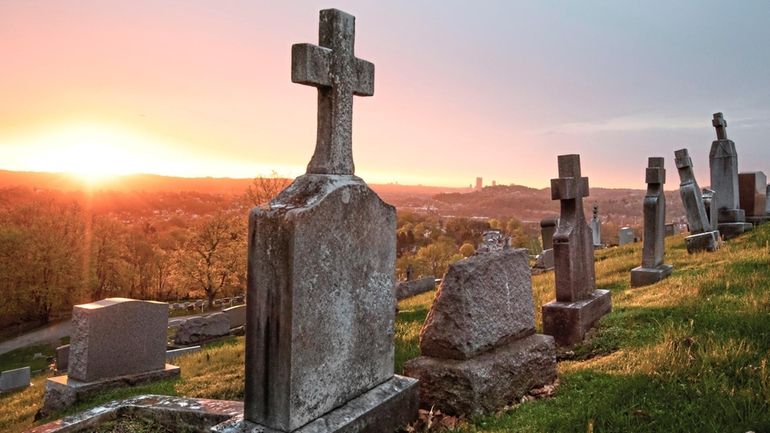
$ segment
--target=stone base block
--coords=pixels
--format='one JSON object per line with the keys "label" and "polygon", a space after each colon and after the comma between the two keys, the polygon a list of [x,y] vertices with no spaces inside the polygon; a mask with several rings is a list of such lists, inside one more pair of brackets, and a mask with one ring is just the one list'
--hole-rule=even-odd
{"label": "stone base block", "polygon": [[396,375],[391,379],[303,426],[290,432],[275,430],[243,419],[242,415],[218,425],[210,430],[216,433],[354,433],[358,432],[375,433],[391,433],[404,426],[416,420],[418,408],[418,381],[412,378]]}
{"label": "stone base block", "polygon": [[718,229],[724,240],[732,239],[744,233],[753,229],[753,225],[751,223],[743,222],[734,222],[730,223],[718,223]]}
{"label": "stone base block", "polygon": [[493,412],[519,399],[532,389],[552,382],[556,377],[556,363],[554,337],[538,334],[534,334],[523,339],[512,342],[467,360],[444,359],[422,356],[407,362],[404,369],[407,375],[420,379],[420,405],[427,409],[434,407],[449,415],[467,415]]}
{"label": "stone base block", "polygon": [[554,253],[553,249],[545,249],[536,257],[536,261],[534,267],[541,270],[554,270]]}
{"label": "stone base block", "polygon": [[85,398],[114,388],[130,386],[176,377],[180,375],[180,368],[174,365],[166,364],[164,369],[131,375],[103,379],[91,382],[83,382],[72,379],[65,375],[52,377],[46,381],[43,405],[38,414],[41,417],[47,416],[55,411],[63,409],[70,406],[76,402]]}
{"label": "stone base block", "polygon": [[650,268],[638,267],[631,270],[631,287],[639,287],[653,284],[669,276],[672,272],[673,266],[668,264],[663,264],[655,268]]}
{"label": "stone base block", "polygon": [[747,216],[746,218],[746,222],[751,224],[755,226],[766,223],[766,222],[770,221],[770,215],[767,215],[763,216]]}
{"label": "stone base block", "polygon": [[745,211],[742,209],[729,209],[723,208],[718,210],[718,219],[719,223],[736,223],[745,221]]}
{"label": "stone base block", "polygon": [[720,232],[716,230],[708,232],[695,234],[685,237],[685,242],[688,253],[692,254],[696,252],[707,251],[712,252],[718,249],[719,247]]}
{"label": "stone base block", "polygon": [[553,301],[542,306],[543,325],[544,333],[553,336],[558,346],[570,346],[582,341],[587,331],[602,317],[611,311],[611,296],[609,290],[595,290],[589,299],[573,302],[563,302]]}

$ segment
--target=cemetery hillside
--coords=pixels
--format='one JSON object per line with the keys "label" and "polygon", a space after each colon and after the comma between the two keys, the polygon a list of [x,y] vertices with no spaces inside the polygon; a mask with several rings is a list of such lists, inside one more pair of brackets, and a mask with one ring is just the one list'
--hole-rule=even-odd
{"label": "cemetery hillside", "polygon": [[67,2],[40,0],[33,2],[0,2],[0,52],[5,53],[0,88],[0,433],[770,433],[770,168],[768,82],[769,58],[756,41],[770,40],[770,9],[749,1],[709,8],[692,0],[661,2],[389,2],[340,0],[356,14],[331,6],[318,11],[311,0],[284,2]]}
{"label": "cemetery hillside", "polygon": [[[766,271],[770,249],[770,225],[764,225],[711,253],[687,254],[682,235],[667,239],[666,258],[676,269],[671,277],[657,284],[638,289],[629,288],[628,269],[638,264],[642,252],[640,243],[596,252],[597,287],[612,291],[614,311],[604,318],[584,343],[560,354],[558,387],[545,391],[549,397],[528,397],[493,414],[455,422],[436,415],[434,424],[448,423],[457,432],[589,432],[726,432],[767,431],[770,427],[770,316],[770,275]],[[236,337],[176,359],[183,373],[178,379],[104,393],[48,418],[52,419],[112,400],[147,393],[222,399],[243,399],[244,338]],[[419,355],[418,334],[435,294],[430,292],[400,302],[396,325],[396,371],[401,372],[405,362]],[[33,425],[33,419],[42,399],[45,374],[34,377],[31,387],[17,394],[0,396],[0,424],[6,432],[19,432]],[[533,289],[536,311],[552,298],[553,273],[533,276]],[[536,326],[541,329],[539,313]]]}

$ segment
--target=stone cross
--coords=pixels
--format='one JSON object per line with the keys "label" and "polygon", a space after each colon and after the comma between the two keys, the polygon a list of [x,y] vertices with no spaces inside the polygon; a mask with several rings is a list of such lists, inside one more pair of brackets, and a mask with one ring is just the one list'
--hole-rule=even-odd
{"label": "stone cross", "polygon": [[644,201],[643,209],[644,215],[644,233],[642,267],[649,268],[654,268],[663,264],[664,254],[665,220],[666,207],[663,186],[665,182],[666,172],[664,166],[664,157],[649,157],[646,173],[647,192]]}
{"label": "stone cross", "polygon": [[354,54],[355,17],[333,8],[320,11],[319,38],[319,46],[308,44],[296,44],[292,46],[292,82],[318,87],[317,139],[315,151],[307,169],[308,174],[327,174],[350,175],[354,174],[354,166],[352,154],[352,118],[353,96],[372,96],[374,92],[374,65],[367,61],[356,58]]}
{"label": "stone cross", "polygon": [[553,240],[556,270],[556,301],[571,302],[587,298],[595,289],[595,277],[593,248],[591,231],[586,222],[583,207],[583,198],[589,195],[588,177],[581,177],[580,155],[558,155],[558,168],[559,178],[551,180],[551,194],[553,200],[560,200],[561,213],[558,226]]}
{"label": "stone cross", "polygon": [[726,140],[727,138],[726,131],[727,123],[723,116],[721,112],[715,113],[713,115],[712,125],[715,127],[718,140]]}

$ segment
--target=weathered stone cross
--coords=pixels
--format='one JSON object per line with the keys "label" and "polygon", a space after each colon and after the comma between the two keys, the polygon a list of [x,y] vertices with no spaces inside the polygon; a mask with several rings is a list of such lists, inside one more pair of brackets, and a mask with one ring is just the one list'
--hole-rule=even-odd
{"label": "weathered stone cross", "polygon": [[717,113],[714,113],[712,123],[716,130],[718,140],[722,140],[727,139],[726,131],[727,123],[723,116],[721,112]]}
{"label": "weathered stone cross", "polygon": [[374,92],[374,65],[367,61],[356,58],[354,54],[355,17],[333,8],[320,11],[319,38],[319,46],[308,44],[296,44],[292,46],[292,82],[318,87],[317,141],[314,154],[307,168],[307,173],[320,174],[337,174],[350,175],[354,174],[354,165],[352,155],[352,117],[353,95],[362,96],[372,96]]}
{"label": "weathered stone cross", "polygon": [[558,158],[558,168],[559,178],[551,180],[552,200],[561,200],[563,205],[567,205],[569,209],[579,209],[582,216],[582,198],[589,196],[588,178],[581,176],[580,159],[579,155],[560,155]]}

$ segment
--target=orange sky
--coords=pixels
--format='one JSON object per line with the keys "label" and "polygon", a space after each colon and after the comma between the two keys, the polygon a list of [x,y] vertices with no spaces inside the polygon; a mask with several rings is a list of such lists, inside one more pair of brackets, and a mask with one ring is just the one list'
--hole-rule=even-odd
{"label": "orange sky", "polygon": [[556,174],[556,154],[581,152],[584,172],[595,186],[626,186],[642,188],[646,156],[666,156],[670,189],[677,186],[672,150],[689,146],[703,184],[712,133],[711,112],[725,111],[729,134],[738,143],[742,170],[770,170],[770,102],[767,78],[770,67],[763,45],[750,41],[767,40],[768,8],[752,1],[717,12],[695,3],[645,5],[592,3],[559,7],[548,3],[491,1],[478,8],[466,2],[319,2],[205,1],[28,0],[0,2],[0,46],[3,73],[0,79],[0,169],[87,172],[95,176],[140,172],[182,176],[250,177],[275,171],[291,177],[302,173],[315,145],[315,89],[290,83],[290,44],[317,41],[318,9],[333,6],[357,15],[356,55],[376,64],[375,96],[354,99],[354,152],[357,174],[372,182],[466,186],[478,175],[489,181],[545,187]]}

